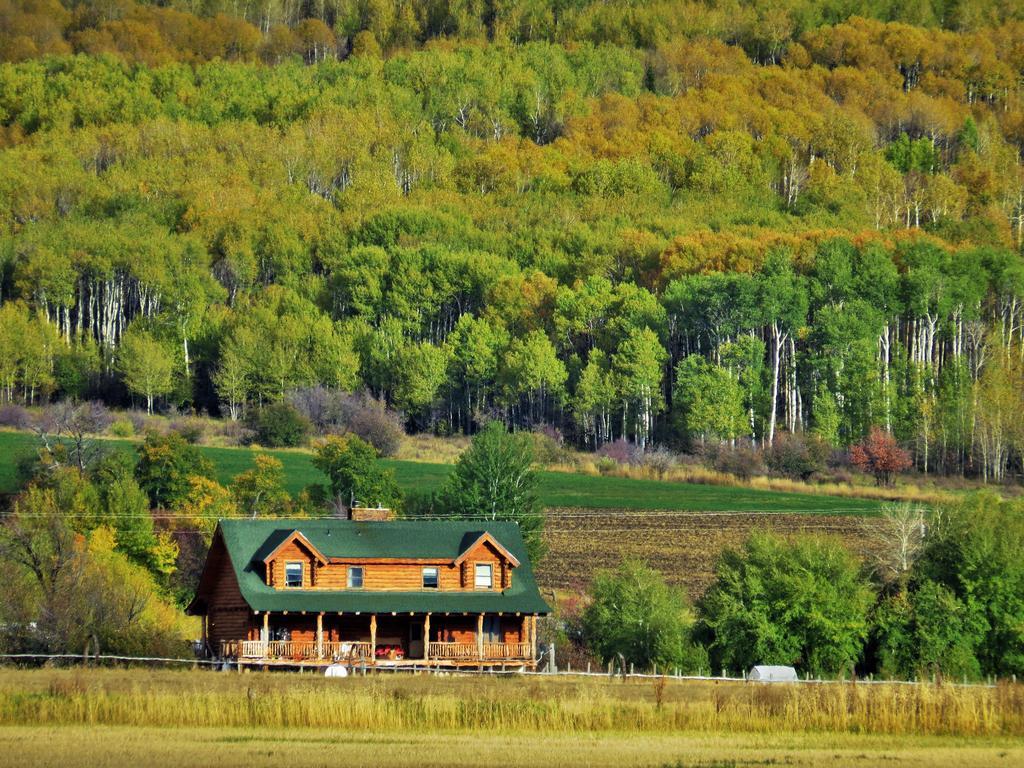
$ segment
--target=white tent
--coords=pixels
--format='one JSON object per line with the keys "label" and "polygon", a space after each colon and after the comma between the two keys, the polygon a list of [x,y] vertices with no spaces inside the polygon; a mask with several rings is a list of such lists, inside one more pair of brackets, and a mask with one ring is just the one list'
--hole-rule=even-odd
{"label": "white tent", "polygon": [[770,682],[794,682],[799,680],[796,671],[792,666],[757,665],[752,668],[748,674],[748,679],[753,681]]}

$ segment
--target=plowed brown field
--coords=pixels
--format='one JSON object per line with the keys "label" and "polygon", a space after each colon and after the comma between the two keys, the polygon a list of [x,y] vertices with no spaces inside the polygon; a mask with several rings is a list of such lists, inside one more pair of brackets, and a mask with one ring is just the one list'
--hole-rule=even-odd
{"label": "plowed brown field", "polygon": [[770,513],[704,513],[552,508],[548,510],[545,538],[550,549],[536,571],[541,588],[576,592],[585,590],[597,569],[614,567],[627,557],[638,558],[661,571],[669,582],[684,588],[692,598],[698,597],[713,580],[715,564],[720,552],[726,547],[739,547],[751,532],[758,529],[773,531],[785,536],[800,534],[832,535],[841,538],[855,554],[866,555],[870,545],[869,527],[878,525],[877,517]]}

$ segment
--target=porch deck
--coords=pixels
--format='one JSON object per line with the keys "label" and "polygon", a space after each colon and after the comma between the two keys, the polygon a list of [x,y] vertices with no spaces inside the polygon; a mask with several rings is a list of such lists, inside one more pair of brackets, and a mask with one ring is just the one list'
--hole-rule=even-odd
{"label": "porch deck", "polygon": [[395,653],[378,653],[371,642],[321,641],[286,641],[239,640],[221,642],[219,658],[234,661],[240,665],[309,666],[325,666],[336,663],[388,667],[425,666],[485,666],[502,665],[532,666],[534,662],[532,644],[527,642],[484,642],[480,643],[432,642],[427,644],[426,651],[421,657],[411,658]]}

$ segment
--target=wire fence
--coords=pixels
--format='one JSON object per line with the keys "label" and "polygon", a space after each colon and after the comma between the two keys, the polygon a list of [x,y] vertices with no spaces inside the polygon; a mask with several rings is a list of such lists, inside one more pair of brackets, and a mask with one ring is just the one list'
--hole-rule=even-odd
{"label": "wire fence", "polygon": [[[341,662],[331,666],[345,666],[351,675],[386,674],[429,674],[451,676],[522,677],[637,680],[728,683],[825,685],[846,684],[899,686],[950,685],[960,688],[994,688],[1001,683],[1017,683],[1016,674],[1005,680],[989,678],[982,682],[968,681],[956,682],[943,677],[929,680],[904,680],[868,677],[813,678],[809,676],[784,681],[756,680],[745,675],[731,676],[724,671],[721,676],[697,674],[693,675],[682,674],[679,670],[657,671],[637,671],[633,668],[612,667],[595,670],[588,665],[587,669],[557,668],[532,668],[511,662],[504,665],[482,664],[481,668],[426,665],[392,665]],[[245,669],[264,666],[257,662],[241,665],[234,661],[213,659],[108,655],[19,653],[15,654],[0,654],[0,662],[34,661],[44,663],[59,661],[85,666],[102,663],[151,666],[173,665],[241,672]],[[268,664],[264,667],[280,670],[325,670],[327,665],[293,662]]]}

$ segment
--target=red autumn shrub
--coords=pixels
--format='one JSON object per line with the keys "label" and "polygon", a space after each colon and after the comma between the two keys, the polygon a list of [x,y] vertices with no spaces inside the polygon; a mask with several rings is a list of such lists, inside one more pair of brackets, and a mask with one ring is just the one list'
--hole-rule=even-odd
{"label": "red autumn shrub", "polygon": [[851,448],[850,459],[854,466],[874,476],[879,486],[891,486],[897,474],[909,468],[912,464],[909,453],[900,447],[892,435],[878,427],[873,427],[868,437]]}

